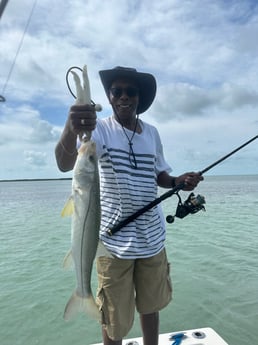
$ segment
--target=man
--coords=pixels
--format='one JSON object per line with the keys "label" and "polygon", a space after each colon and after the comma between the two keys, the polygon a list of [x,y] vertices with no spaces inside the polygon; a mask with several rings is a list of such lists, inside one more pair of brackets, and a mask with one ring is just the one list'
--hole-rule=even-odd
{"label": "man", "polygon": [[171,188],[180,183],[185,182],[185,190],[193,190],[203,178],[197,173],[191,172],[175,177],[168,174],[171,170],[164,157],[162,145],[157,129],[139,118],[151,105],[156,95],[156,80],[152,74],[139,72],[133,68],[117,67],[113,69],[100,71],[100,77],[106,93],[113,110],[113,115],[105,119],[96,120],[96,114],[93,106],[85,105],[75,105],[71,107],[65,127],[56,148],[56,158],[58,166],[63,172],[73,169],[77,154],[76,145],[78,133],[92,131],[92,139],[96,142],[99,161],[101,188],[101,204],[102,216],[100,234],[100,238],[109,251],[113,254],[113,258],[101,257],[97,259],[98,283],[97,302],[102,312],[102,328],[104,345],[121,345],[122,341],[132,326],[134,318],[135,306],[140,315],[141,324],[143,333],[144,345],[157,345],[159,330],[159,311],[171,301],[172,289],[169,273],[169,266],[164,245],[165,239],[165,222],[159,206],[154,207],[127,225],[112,236],[108,234],[107,230],[157,197],[158,186],[165,188]]}

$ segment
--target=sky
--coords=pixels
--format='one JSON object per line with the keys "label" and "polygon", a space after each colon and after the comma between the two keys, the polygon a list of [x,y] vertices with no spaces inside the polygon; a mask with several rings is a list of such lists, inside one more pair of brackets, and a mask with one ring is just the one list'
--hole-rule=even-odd
{"label": "sky", "polygon": [[[103,111],[97,115],[101,118],[108,116],[112,113],[99,78],[98,71],[119,66],[133,67],[140,71],[152,73],[157,81],[157,94],[151,108],[140,116],[144,120],[156,126],[160,134],[166,159],[173,169],[173,175],[178,175],[187,171],[200,171],[258,134],[258,46],[257,42],[258,26],[258,2],[254,0],[110,0],[106,1],[100,0],[9,0],[0,21],[0,94],[7,100],[0,103],[0,179],[62,178],[71,177],[73,172],[62,173],[58,170],[53,152],[74,99],[69,92],[65,80],[66,72],[71,66],[88,67],[92,99],[103,106]],[[209,175],[258,174],[258,139],[206,173]]]}

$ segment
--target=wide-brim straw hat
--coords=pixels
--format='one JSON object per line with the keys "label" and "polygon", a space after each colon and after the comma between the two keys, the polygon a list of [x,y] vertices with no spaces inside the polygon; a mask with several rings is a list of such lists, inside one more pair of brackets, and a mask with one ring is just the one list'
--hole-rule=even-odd
{"label": "wide-brim straw hat", "polygon": [[139,90],[139,101],[137,109],[137,114],[140,114],[144,112],[149,108],[153,101],[155,97],[156,93],[156,81],[153,75],[148,73],[139,72],[134,68],[124,67],[118,66],[112,69],[104,70],[99,71],[100,78],[105,90],[106,94],[109,100],[110,88],[113,82],[118,79],[127,79],[135,83]]}

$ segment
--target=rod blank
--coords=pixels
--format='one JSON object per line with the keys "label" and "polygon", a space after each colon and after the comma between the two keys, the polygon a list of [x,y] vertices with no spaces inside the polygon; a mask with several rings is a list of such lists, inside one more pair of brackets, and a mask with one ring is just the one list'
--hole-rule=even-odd
{"label": "rod blank", "polygon": [[[117,224],[110,228],[107,231],[110,236],[112,235],[141,215],[164,200],[168,198],[179,191],[183,189],[185,185],[184,183],[180,183],[172,189],[158,197],[148,204]],[[256,136],[246,142],[228,154],[218,160],[199,172],[201,175],[203,174],[229,157],[250,143],[258,138],[258,134]]]}
{"label": "rod blank", "polygon": [[241,149],[250,143],[258,138],[258,135],[256,135],[256,136],[246,142],[228,154],[218,160],[201,171],[200,172],[201,176],[203,174],[214,167],[215,166],[223,161]]}

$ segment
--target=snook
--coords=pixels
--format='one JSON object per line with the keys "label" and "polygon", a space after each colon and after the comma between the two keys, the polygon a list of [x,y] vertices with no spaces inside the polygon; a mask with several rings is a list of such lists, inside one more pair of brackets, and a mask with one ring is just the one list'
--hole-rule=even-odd
{"label": "snook", "polygon": [[85,141],[80,147],[75,165],[72,186],[72,195],[66,204],[62,212],[62,216],[68,215],[72,215],[72,246],[71,250],[66,256],[64,260],[64,267],[69,266],[71,261],[71,255],[73,260],[75,268],[77,281],[77,285],[76,289],[72,295],[65,308],[64,315],[64,319],[68,320],[80,311],[88,313],[92,318],[100,319],[100,313],[92,295],[91,284],[91,277],[93,262],[96,255],[99,239],[99,232],[101,212],[100,207],[99,182],[98,165],[96,153],[96,144],[92,141]]}

